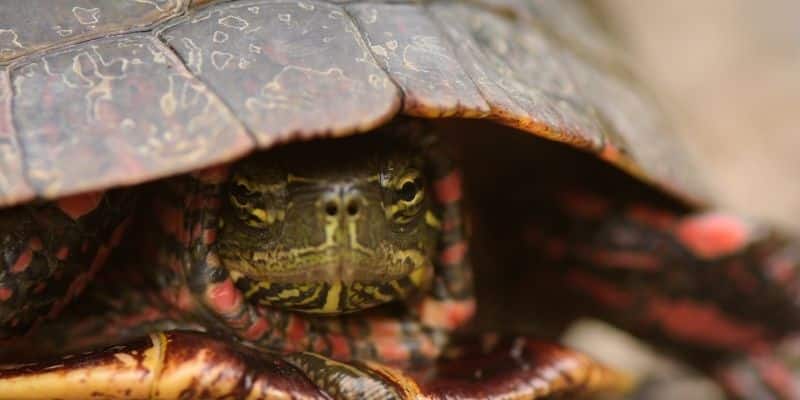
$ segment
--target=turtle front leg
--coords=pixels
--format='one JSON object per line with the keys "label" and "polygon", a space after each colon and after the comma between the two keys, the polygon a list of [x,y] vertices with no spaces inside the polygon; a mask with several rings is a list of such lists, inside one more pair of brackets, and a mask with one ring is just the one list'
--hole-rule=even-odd
{"label": "turtle front leg", "polygon": [[66,197],[50,202],[36,203],[0,210],[0,339],[6,339],[26,332],[39,321],[56,316],[73,298],[79,295],[105,262],[111,251],[120,241],[128,224],[133,207],[133,196],[124,191],[90,193]]}
{"label": "turtle front leg", "polygon": [[408,373],[371,361],[344,363],[310,352],[291,353],[283,356],[259,351],[200,333],[174,331],[157,333],[120,345],[46,362],[9,367],[0,370],[0,399],[30,400],[43,398],[80,399],[91,398],[183,400],[217,398],[384,399],[496,398],[527,399],[618,393],[630,387],[629,379],[582,355],[556,345],[523,338],[474,337],[451,344],[446,351],[447,355],[428,368]]}
{"label": "turtle front leg", "polygon": [[566,284],[589,301],[594,312],[681,356],[719,378],[732,397],[739,398],[767,398],[800,399],[800,366],[795,336],[800,330],[800,242],[773,229],[724,212],[687,213],[642,202],[617,201],[588,193],[571,193],[555,203],[549,217],[531,225],[524,235],[536,258],[559,269]]}

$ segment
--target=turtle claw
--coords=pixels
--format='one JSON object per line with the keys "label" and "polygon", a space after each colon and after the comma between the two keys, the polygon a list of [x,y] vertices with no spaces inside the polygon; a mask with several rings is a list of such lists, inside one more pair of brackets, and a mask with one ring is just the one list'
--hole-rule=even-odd
{"label": "turtle claw", "polygon": [[412,399],[542,398],[560,395],[574,397],[582,395],[626,392],[631,386],[630,379],[578,353],[553,344],[521,337],[471,336],[456,339],[441,359],[422,369],[406,372],[373,362],[342,363],[313,353],[294,353],[283,356],[258,351],[196,332],[171,331],[152,335],[125,344],[44,363],[36,363],[0,369],[0,398],[17,400],[50,398],[69,399],[102,398],[131,399],[280,398],[323,399],[329,398]]}

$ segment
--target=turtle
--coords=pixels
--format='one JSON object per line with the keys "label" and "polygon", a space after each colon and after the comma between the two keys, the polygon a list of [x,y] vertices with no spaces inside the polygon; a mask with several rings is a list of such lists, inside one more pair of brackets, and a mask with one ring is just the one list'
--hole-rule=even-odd
{"label": "turtle", "polygon": [[627,394],[636,386],[629,376],[557,342],[558,334],[576,317],[588,315],[607,319],[719,379],[732,398],[796,398],[796,354],[798,241],[776,228],[713,208],[713,199],[646,88],[630,70],[630,61],[585,3],[506,0],[403,2],[308,0],[239,0],[75,1],[70,4],[0,1],[0,281],[0,398],[539,398]]}

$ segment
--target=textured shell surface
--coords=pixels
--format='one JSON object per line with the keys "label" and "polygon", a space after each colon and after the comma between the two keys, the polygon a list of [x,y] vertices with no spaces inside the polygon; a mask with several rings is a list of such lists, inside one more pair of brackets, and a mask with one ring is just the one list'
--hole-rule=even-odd
{"label": "textured shell surface", "polygon": [[701,203],[709,198],[652,99],[627,71],[625,56],[576,0],[555,3],[517,0],[435,1],[425,2],[282,0],[205,1],[173,0],[72,0],[68,2],[0,0],[0,206],[14,205],[36,197],[51,198],[115,186],[135,184],[235,159],[250,151],[297,139],[345,135],[372,130],[399,114],[425,118],[483,118],[587,151],[646,181],[687,200]]}

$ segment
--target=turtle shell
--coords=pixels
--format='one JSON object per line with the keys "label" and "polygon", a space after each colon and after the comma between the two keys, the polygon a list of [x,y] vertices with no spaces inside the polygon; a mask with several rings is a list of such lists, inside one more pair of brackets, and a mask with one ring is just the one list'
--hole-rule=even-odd
{"label": "turtle shell", "polygon": [[20,2],[0,14],[0,207],[38,198],[49,198],[146,181],[236,159],[253,150],[296,139],[347,135],[372,130],[399,114],[427,118],[489,119],[525,132],[582,149],[690,203],[700,204],[708,198],[653,101],[631,76],[623,55],[579,1],[541,2],[518,0],[431,1],[400,4],[380,1],[252,0],[219,2],[199,0],[129,1],[74,0],[67,5],[36,1]]}

